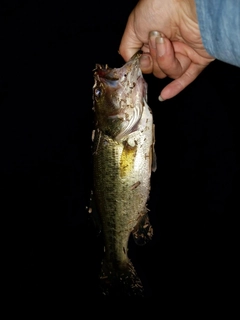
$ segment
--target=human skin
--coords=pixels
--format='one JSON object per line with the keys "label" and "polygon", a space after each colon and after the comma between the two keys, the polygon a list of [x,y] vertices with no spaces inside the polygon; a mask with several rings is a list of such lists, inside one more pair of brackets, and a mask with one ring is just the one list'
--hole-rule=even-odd
{"label": "human skin", "polygon": [[174,97],[195,80],[205,67],[211,63],[214,59],[206,50],[203,45],[199,28],[198,23],[195,2],[194,0],[140,0],[130,14],[123,34],[119,48],[119,52],[126,62],[137,50],[142,49],[144,53],[140,60],[142,72],[147,74],[152,73],[159,78],[163,78],[168,77],[173,79],[160,93],[159,100],[162,101]]}

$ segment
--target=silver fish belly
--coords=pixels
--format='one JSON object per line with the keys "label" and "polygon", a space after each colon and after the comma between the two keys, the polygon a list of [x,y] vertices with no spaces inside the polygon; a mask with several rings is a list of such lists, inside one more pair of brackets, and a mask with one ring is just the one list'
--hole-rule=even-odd
{"label": "silver fish belly", "polygon": [[142,244],[146,239],[152,237],[152,229],[148,219],[148,213],[147,202],[149,197],[151,172],[156,170],[156,160],[154,150],[154,128],[152,112],[147,103],[147,85],[142,75],[139,65],[139,58],[141,53],[137,52],[123,67],[114,69],[97,65],[94,74],[93,99],[94,103],[95,123],[93,142],[93,160],[94,200],[101,222],[104,241],[104,256],[101,273],[101,279],[104,280],[103,293],[110,295],[117,292],[127,295],[143,295],[143,289],[142,284],[128,256],[128,242],[131,233],[137,243]]}

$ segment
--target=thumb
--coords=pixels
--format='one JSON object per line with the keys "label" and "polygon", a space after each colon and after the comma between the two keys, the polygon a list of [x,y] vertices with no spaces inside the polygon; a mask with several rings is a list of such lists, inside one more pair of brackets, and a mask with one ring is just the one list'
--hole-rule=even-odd
{"label": "thumb", "polygon": [[131,14],[126,25],[125,30],[122,37],[119,48],[119,53],[123,58],[126,61],[128,61],[136,52],[137,51],[142,48],[143,44],[137,37],[133,26],[133,15]]}

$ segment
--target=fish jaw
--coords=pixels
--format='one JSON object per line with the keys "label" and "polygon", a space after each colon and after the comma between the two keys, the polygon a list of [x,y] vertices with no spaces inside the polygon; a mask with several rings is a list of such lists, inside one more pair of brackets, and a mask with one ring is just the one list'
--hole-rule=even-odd
{"label": "fish jaw", "polygon": [[141,56],[141,52],[137,52],[127,63],[120,68],[110,68],[107,66],[96,65],[94,76],[95,81],[93,88],[93,108],[95,112],[95,120],[96,126],[99,130],[119,142],[123,137],[137,129],[136,128],[137,124],[141,118],[143,101],[144,99],[146,100],[147,85],[143,77],[139,64],[139,57]]}

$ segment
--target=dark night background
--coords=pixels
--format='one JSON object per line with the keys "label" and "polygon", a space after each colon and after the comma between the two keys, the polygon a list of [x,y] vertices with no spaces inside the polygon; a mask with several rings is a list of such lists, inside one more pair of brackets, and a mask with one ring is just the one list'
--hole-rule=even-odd
{"label": "dark night background", "polygon": [[[87,297],[97,297],[97,276],[102,252],[101,239],[94,227],[85,208],[88,204],[91,185],[91,151],[93,70],[96,63],[107,64],[111,67],[121,67],[124,62],[118,53],[118,48],[128,15],[137,1],[92,1],[86,4],[80,1],[12,1],[0,2],[0,36],[1,40],[0,91],[1,153],[0,158],[1,214],[4,246],[8,256],[3,262],[11,272],[10,280],[14,278],[13,286],[31,293],[44,289],[46,293],[57,293],[76,292]],[[156,126],[156,146],[158,169],[152,176],[152,187],[148,205],[154,232],[153,240],[144,247],[135,247],[130,238],[130,256],[144,282],[148,297],[154,297],[169,290],[180,291],[183,287],[190,291],[197,287],[219,288],[234,279],[237,266],[236,253],[237,249],[239,204],[239,100],[240,69],[215,60],[187,89],[174,98],[161,104],[157,99],[160,91],[170,79],[159,80],[150,75],[145,76],[148,83],[149,104],[152,109]]]}

